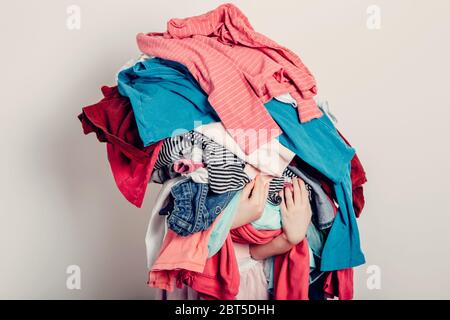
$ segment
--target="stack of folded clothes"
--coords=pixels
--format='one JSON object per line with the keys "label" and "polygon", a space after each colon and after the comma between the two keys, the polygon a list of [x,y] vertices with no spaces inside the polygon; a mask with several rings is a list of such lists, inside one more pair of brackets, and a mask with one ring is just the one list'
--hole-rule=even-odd
{"label": "stack of folded clothes", "polygon": [[[149,273],[148,286],[158,288],[162,299],[321,299],[330,298],[349,299],[353,297],[353,268],[365,262],[361,249],[356,219],[364,207],[363,185],[366,181],[365,172],[354,150],[335,127],[335,122],[326,103],[317,103],[315,97],[317,90],[314,77],[296,54],[254,30],[243,13],[232,4],[225,4],[203,15],[182,19],[170,19],[165,33],[138,34],[137,41],[141,56],[119,71],[117,78],[118,86],[102,88],[104,98],[96,104],[85,107],[79,117],[85,134],[95,132],[99,141],[107,143],[108,159],[118,188],[129,202],[141,208],[148,183],[153,182],[162,185],[151,213],[146,238]],[[303,240],[288,251],[262,260],[254,260],[248,246],[268,243],[283,232],[280,204],[280,190],[290,186],[293,178],[299,178],[305,183],[313,217]],[[261,215],[252,222],[233,228],[239,202],[245,187],[258,176],[269,177],[267,199]]]}

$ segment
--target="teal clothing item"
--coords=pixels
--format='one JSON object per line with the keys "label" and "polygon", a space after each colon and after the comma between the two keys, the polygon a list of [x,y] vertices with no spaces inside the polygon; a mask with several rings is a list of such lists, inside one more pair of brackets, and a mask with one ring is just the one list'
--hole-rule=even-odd
{"label": "teal clothing item", "polygon": [[152,58],[137,63],[133,66],[120,72],[118,76],[118,88],[121,95],[129,98],[134,112],[139,134],[144,146],[148,146],[160,140],[189,131],[200,125],[219,121],[217,114],[208,102],[208,97],[191,75],[186,67],[179,63],[158,58]]}
{"label": "teal clothing item", "polygon": [[354,267],[365,263],[365,258],[361,248],[358,228],[352,202],[352,185],[350,175],[350,162],[355,153],[354,149],[348,146],[339,135],[330,119],[325,114],[320,118],[304,123],[300,123],[295,108],[290,108],[280,102],[273,99],[265,105],[271,115],[284,132],[279,138],[279,142],[297,154],[299,158],[321,173],[333,182],[337,201],[339,208],[323,249],[320,270],[325,271],[331,271]]}
{"label": "teal clothing item", "polygon": [[281,217],[280,206],[276,205],[266,202],[264,210],[261,216],[258,220],[254,221],[251,223],[254,228],[258,230],[276,230],[281,228],[282,224]]}
{"label": "teal clothing item", "polygon": [[344,269],[354,267],[365,263],[365,257],[361,250],[359,233],[353,206],[352,197],[352,187],[350,173],[350,163],[344,179],[341,183],[335,185],[334,189],[339,207],[338,211],[326,241],[322,252],[321,271],[330,271]]}
{"label": "teal clothing item", "polygon": [[312,250],[313,254],[320,258],[322,255],[325,239],[325,234],[326,230],[320,230],[312,223],[311,222],[307,229],[306,236],[309,246]]}
{"label": "teal clothing item", "polygon": [[348,165],[355,154],[355,150],[347,145],[338,134],[333,124],[326,115],[301,124],[298,119],[298,114],[295,108],[289,107],[285,104],[274,99],[265,104],[268,111],[283,131],[283,134],[279,136],[280,143],[292,151],[306,163],[317,170],[335,183],[339,183],[344,179]]}
{"label": "teal clothing item", "polygon": [[208,257],[211,257],[217,253],[222,247],[230,231],[232,225],[236,210],[238,204],[241,196],[241,191],[237,191],[223,211],[219,220],[215,223],[213,231],[211,233],[208,243]]}

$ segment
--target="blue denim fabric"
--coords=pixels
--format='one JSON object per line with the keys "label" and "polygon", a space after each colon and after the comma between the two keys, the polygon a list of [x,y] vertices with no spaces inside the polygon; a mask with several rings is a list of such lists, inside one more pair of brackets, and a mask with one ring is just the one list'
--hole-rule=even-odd
{"label": "blue denim fabric", "polygon": [[209,185],[202,183],[195,183],[190,179],[176,184],[172,187],[171,192],[173,199],[173,209],[167,220],[169,228],[181,236],[188,236],[194,233],[207,229],[228,204],[237,191],[226,192],[221,194],[215,193],[209,190]]}

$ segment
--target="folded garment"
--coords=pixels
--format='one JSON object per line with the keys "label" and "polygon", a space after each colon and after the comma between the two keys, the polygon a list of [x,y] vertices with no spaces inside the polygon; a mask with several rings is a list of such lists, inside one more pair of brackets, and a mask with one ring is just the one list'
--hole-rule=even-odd
{"label": "folded garment", "polygon": [[216,193],[211,191],[208,184],[202,183],[196,183],[188,179],[174,184],[171,190],[172,200],[170,203],[171,209],[165,208],[166,211],[170,211],[167,219],[168,227],[179,235],[186,236],[208,229],[211,225],[232,199],[236,191],[230,191],[222,193]]}
{"label": "folded garment", "polygon": [[186,133],[169,138],[165,140],[155,164],[155,170],[168,166],[172,166],[174,162],[178,161],[184,158],[186,154],[190,155],[193,149],[199,149],[203,151],[201,162],[205,164],[208,172],[209,188],[216,193],[225,193],[242,189],[251,180],[244,171],[245,163],[228,150],[200,133],[192,131]]}
{"label": "folded garment", "polygon": [[117,87],[111,87],[103,86],[102,91],[104,98],[99,102],[93,105],[84,107],[81,114],[78,117],[82,124],[85,135],[95,131],[99,142],[108,142],[107,149],[108,159],[118,188],[128,201],[139,207],[141,206],[150,177],[162,143],[159,142],[145,148],[140,140],[129,99],[121,96],[118,92]]}
{"label": "folded garment", "polygon": [[[201,133],[230,151],[242,160],[258,169],[264,174],[272,175],[279,178],[296,154],[281,144],[275,139],[261,146],[253,152],[247,155],[235,141],[227,131],[222,123],[217,122],[196,127],[195,131]],[[289,106],[283,105],[287,108]]]}
{"label": "folded garment", "polygon": [[121,71],[118,76],[118,86],[120,94],[130,98],[140,136],[144,145],[148,146],[155,142],[183,132],[192,130],[195,126],[212,122],[219,121],[214,109],[210,106],[206,95],[185,67],[177,62],[154,58],[138,62],[132,67]]}
{"label": "folded garment", "polygon": [[[137,34],[137,44],[143,53],[179,62],[186,66],[204,90],[209,96],[209,100],[230,134],[247,154],[252,152],[279,135],[281,131],[262,105],[273,97],[289,92],[297,100],[300,118],[304,123],[322,114],[312,98],[317,92],[314,78],[298,56],[253,29],[247,18],[238,8],[231,4],[224,4],[214,10],[199,16],[183,19],[173,19],[169,21],[166,33]],[[257,133],[265,131],[253,141],[249,141],[244,137],[247,129]]]}

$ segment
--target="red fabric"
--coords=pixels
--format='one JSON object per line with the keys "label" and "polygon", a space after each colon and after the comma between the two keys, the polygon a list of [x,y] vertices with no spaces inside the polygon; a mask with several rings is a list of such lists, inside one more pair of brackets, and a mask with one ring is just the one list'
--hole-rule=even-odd
{"label": "red fabric", "polygon": [[275,256],[274,263],[274,297],[278,300],[308,300],[309,284],[310,262],[308,243],[306,238],[301,242],[289,251],[287,253]]}
{"label": "red fabric", "polygon": [[142,142],[138,133],[132,108],[129,99],[120,95],[117,88],[104,86],[101,88],[104,97],[101,101],[93,105],[84,107],[81,114],[78,117],[82,124],[83,130],[85,134],[95,132],[99,141],[107,143],[107,152],[108,158],[114,178],[119,189],[126,199],[138,207],[141,207],[150,176],[162,144],[162,141],[144,148]]}
{"label": "red fabric", "polygon": [[254,228],[251,224],[247,224],[232,230],[230,232],[233,241],[238,243],[249,244],[264,244],[270,242],[274,238],[282,233],[281,229],[275,230],[258,230]]}
{"label": "red fabric", "polygon": [[189,286],[200,294],[201,298],[211,300],[211,299],[226,300],[234,300],[239,291],[240,279],[240,275],[232,241],[230,236],[228,236],[224,244],[217,254],[207,260],[204,271],[201,273],[185,272],[181,274],[178,283],[179,288],[183,283]]}
{"label": "red fabric", "polygon": [[[356,153],[351,162],[351,171],[352,191],[353,205],[356,217],[360,218],[359,217],[364,207],[365,203],[363,188],[363,184],[367,182],[367,179],[365,171]],[[345,137],[338,131],[339,134],[346,143],[347,145],[351,146]]]}
{"label": "red fabric", "polygon": [[363,167],[356,153],[351,162],[351,175],[352,185],[353,205],[356,217],[359,217],[361,214],[365,204],[365,200],[364,196],[363,185],[367,180],[365,172]]}
{"label": "red fabric", "polygon": [[[255,244],[261,244],[268,243],[282,232],[281,229],[275,230],[257,230],[251,224],[247,224],[231,231],[220,251],[214,256],[208,259],[203,273],[187,272],[181,273],[178,286],[181,287],[182,283],[186,284],[199,293],[204,299],[234,299],[238,292],[239,286],[239,272],[232,242]],[[274,298],[278,300],[287,299],[308,299],[309,277],[309,253],[307,240],[306,239],[286,253],[275,257],[274,266]]]}
{"label": "red fabric", "polygon": [[[202,15],[183,19],[173,19],[168,21],[166,33],[137,34],[137,41],[139,48],[143,53],[179,62],[186,66],[208,96],[209,101],[218,114],[226,129],[247,154],[252,152],[280,134],[281,130],[262,104],[274,97],[289,92],[297,102],[300,120],[305,122],[322,115],[313,98],[317,91],[316,84],[313,76],[297,55],[254,30],[247,18],[238,8],[231,4],[224,4],[213,10]],[[247,129],[257,134],[256,139],[249,141]]]}
{"label": "red fabric", "polygon": [[338,297],[341,300],[349,300],[353,299],[354,290],[353,277],[353,268],[348,268],[350,269],[346,269],[329,272],[326,273],[326,278],[324,284],[324,291],[326,295],[330,298]]}

